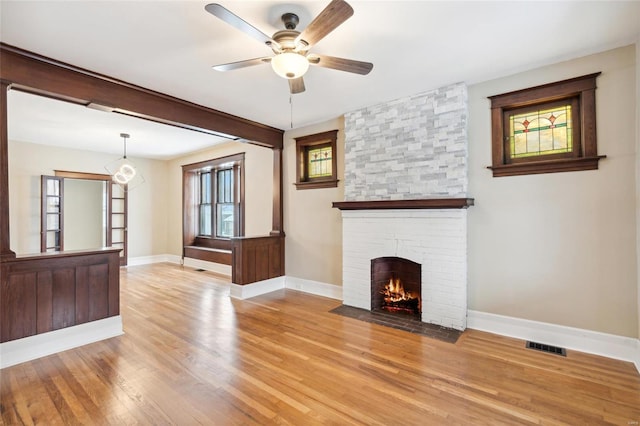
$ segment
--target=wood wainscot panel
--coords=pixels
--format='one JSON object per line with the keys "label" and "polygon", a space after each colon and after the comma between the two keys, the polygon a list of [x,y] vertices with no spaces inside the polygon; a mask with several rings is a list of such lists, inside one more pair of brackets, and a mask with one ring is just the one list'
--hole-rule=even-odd
{"label": "wood wainscot panel", "polygon": [[37,290],[36,279],[37,274],[33,272],[9,275],[3,270],[1,274],[2,285],[0,290],[1,316],[0,338],[3,343],[6,340],[12,340],[11,336],[17,336],[22,337],[36,334],[37,330],[36,305],[36,294]]}
{"label": "wood wainscot panel", "polygon": [[264,280],[278,277],[284,275],[284,236],[276,235],[271,236],[257,237],[238,237],[232,239],[232,283],[242,285]]}
{"label": "wood wainscot panel", "polygon": [[0,285],[0,321],[0,342],[5,342],[105,318],[119,315],[119,249],[105,248],[100,250],[45,253],[29,256],[19,256],[14,259],[0,263],[1,272]]}

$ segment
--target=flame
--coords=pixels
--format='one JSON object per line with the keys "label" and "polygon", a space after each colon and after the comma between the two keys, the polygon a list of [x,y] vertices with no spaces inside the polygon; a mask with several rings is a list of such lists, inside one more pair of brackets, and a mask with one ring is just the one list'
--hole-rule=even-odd
{"label": "flame", "polygon": [[395,303],[401,301],[406,301],[414,299],[419,299],[419,297],[413,293],[405,290],[400,280],[398,279],[390,278],[389,283],[385,285],[384,289],[380,292],[385,296],[384,298],[385,302],[390,303]]}

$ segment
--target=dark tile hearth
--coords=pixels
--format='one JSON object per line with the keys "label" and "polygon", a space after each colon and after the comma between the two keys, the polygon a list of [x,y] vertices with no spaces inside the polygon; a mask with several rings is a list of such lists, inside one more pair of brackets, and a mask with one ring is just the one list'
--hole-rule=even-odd
{"label": "dark tile hearth", "polygon": [[455,343],[462,333],[461,331],[432,324],[425,323],[416,318],[406,315],[397,315],[380,312],[372,312],[364,309],[341,305],[329,311],[333,313],[371,323],[373,323],[430,337],[450,343]]}

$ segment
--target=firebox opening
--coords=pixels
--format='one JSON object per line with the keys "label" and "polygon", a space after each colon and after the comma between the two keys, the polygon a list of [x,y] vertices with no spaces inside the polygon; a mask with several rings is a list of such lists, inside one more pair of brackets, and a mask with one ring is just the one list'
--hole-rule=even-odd
{"label": "firebox opening", "polygon": [[371,291],[372,311],[382,311],[390,313],[420,316],[422,310],[421,301],[421,265],[407,259],[396,257],[382,257],[371,260]]}

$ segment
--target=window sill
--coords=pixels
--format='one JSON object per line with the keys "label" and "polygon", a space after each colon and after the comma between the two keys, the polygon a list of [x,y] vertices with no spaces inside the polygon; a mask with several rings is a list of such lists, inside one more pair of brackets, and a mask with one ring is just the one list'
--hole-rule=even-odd
{"label": "window sill", "polygon": [[599,160],[607,157],[602,155],[600,156],[575,158],[540,161],[534,161],[486,167],[493,171],[493,177],[512,176],[532,174],[538,174],[590,170],[594,170],[598,169],[598,164]]}
{"label": "window sill", "polygon": [[313,181],[309,182],[299,182],[295,183],[296,189],[300,190],[303,189],[309,189],[328,188],[337,187],[339,181],[338,179],[332,180]]}

